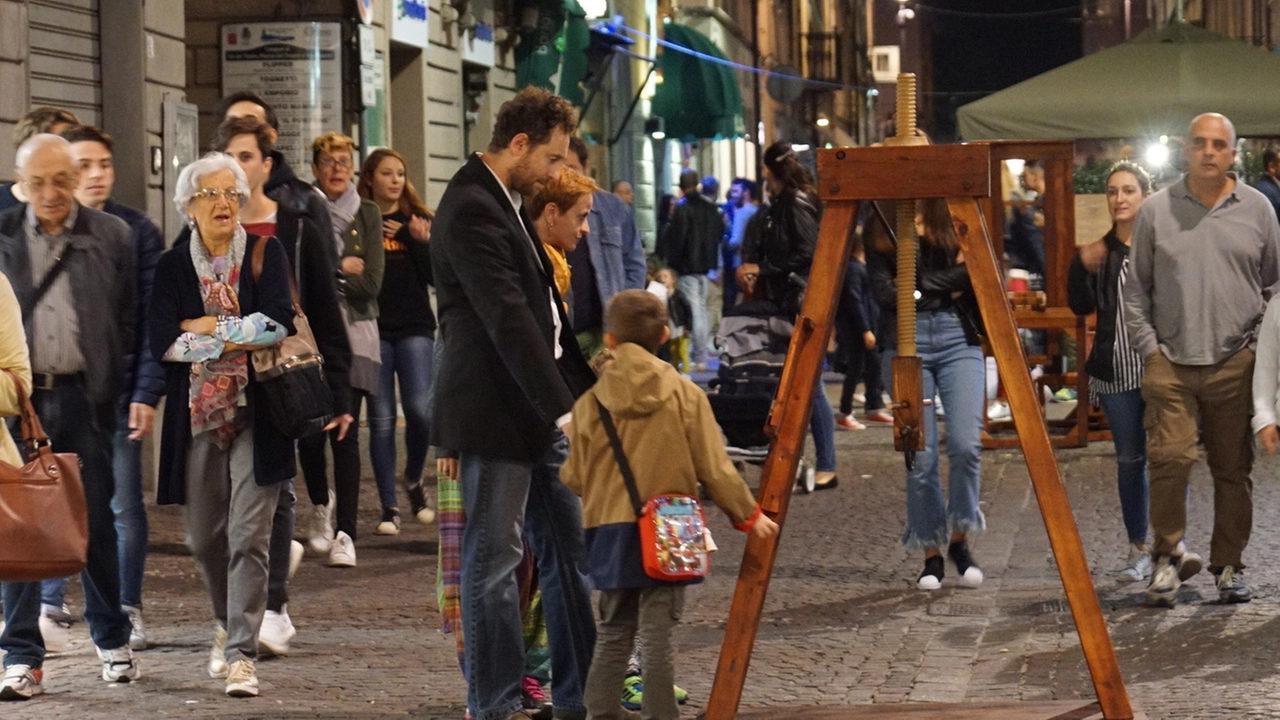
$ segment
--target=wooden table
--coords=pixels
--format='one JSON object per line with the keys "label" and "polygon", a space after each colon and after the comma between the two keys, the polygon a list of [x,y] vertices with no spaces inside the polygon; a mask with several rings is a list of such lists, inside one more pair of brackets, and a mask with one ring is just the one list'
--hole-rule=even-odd
{"label": "wooden table", "polygon": [[[1061,353],[1059,335],[1070,335],[1076,342],[1076,367],[1066,372],[1047,372],[1036,380],[1037,395],[1043,406],[1043,387],[1074,387],[1077,394],[1077,405],[1068,417],[1056,420],[1047,420],[1053,447],[1074,448],[1087,446],[1090,440],[1110,439],[1108,431],[1096,429],[1090,434],[1090,412],[1088,380],[1084,368],[1089,346],[1088,317],[1077,315],[1068,307],[1051,307],[1039,310],[1014,309],[1015,323],[1019,329],[1055,331],[1050,333],[1046,354],[1028,356],[1028,366],[1054,367]],[[1020,446],[1012,419],[994,421],[986,418],[982,440],[983,448],[1005,448]]]}

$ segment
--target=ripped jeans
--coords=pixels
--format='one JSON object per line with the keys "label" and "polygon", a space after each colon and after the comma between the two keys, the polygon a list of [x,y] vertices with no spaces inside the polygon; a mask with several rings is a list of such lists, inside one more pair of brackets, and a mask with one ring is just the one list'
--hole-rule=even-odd
{"label": "ripped jeans", "polygon": [[916,326],[917,350],[923,364],[923,397],[930,398],[939,395],[946,412],[946,448],[949,464],[948,488],[945,498],[939,472],[938,426],[934,408],[926,406],[924,414],[925,450],[916,454],[914,469],[906,475],[907,525],[901,542],[909,549],[935,549],[947,545],[951,531],[972,532],[985,529],[985,520],[979,506],[981,434],[983,426],[985,365],[980,346],[968,345],[962,323],[953,311],[919,312]]}

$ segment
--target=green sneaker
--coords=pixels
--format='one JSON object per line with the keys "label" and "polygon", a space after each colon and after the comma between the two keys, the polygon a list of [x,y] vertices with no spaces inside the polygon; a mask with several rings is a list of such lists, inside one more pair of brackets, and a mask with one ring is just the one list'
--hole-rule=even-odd
{"label": "green sneaker", "polygon": [[[643,698],[643,684],[642,677],[638,675],[630,675],[624,681],[624,690],[622,698],[622,706],[629,710],[637,711],[641,709]],[[689,698],[688,691],[678,686],[673,686],[676,702],[681,705],[686,704]]]}
{"label": "green sneaker", "polygon": [[637,675],[628,675],[624,681],[624,687],[621,701],[624,708],[629,710],[638,711],[642,708],[643,690],[643,682],[641,676]]}
{"label": "green sneaker", "polygon": [[1062,387],[1053,396],[1054,401],[1057,402],[1062,403],[1074,401],[1077,399],[1077,393],[1075,389],[1068,387]]}

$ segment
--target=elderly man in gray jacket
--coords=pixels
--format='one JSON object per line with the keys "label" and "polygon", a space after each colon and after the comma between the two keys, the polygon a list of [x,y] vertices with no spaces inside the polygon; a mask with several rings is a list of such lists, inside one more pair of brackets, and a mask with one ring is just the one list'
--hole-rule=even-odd
{"label": "elderly man in gray jacket", "polygon": [[[32,400],[55,450],[79,455],[89,523],[88,563],[80,578],[85,591],[85,616],[102,665],[101,676],[107,682],[130,682],[140,675],[129,645],[131,622],[121,606],[116,533],[111,505],[113,482],[111,457],[116,405],[126,375],[125,355],[133,349],[137,319],[135,254],[128,225],[112,215],[80,205],[73,196],[80,179],[67,141],[56,135],[38,133],[17,150],[17,169],[30,204],[0,213],[0,270],[7,276],[21,305],[32,365]],[[6,626],[0,637],[6,671],[0,683],[0,700],[24,700],[43,692],[42,669],[45,652],[39,629],[40,583],[4,583],[1,588]]]}
{"label": "elderly man in gray jacket", "polygon": [[1228,118],[1209,112],[1193,119],[1182,152],[1188,166],[1186,176],[1150,197],[1138,211],[1133,230],[1130,275],[1124,294],[1126,328],[1131,346],[1145,359],[1141,394],[1145,402],[1150,508],[1155,566],[1146,595],[1151,605],[1173,606],[1180,585],[1201,570],[1201,558],[1184,547],[1189,473],[1198,458],[1199,427],[1214,485],[1214,521],[1209,565],[1222,603],[1248,602],[1252,597],[1243,573],[1243,552],[1249,541],[1252,523],[1252,380],[1257,330],[1273,287],[1280,278],[1280,228],[1267,198],[1229,171],[1236,158],[1236,132]]}

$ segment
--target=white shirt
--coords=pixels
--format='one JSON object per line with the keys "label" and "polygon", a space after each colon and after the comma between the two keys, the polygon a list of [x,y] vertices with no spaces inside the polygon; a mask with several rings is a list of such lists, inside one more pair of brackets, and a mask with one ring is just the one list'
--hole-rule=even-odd
{"label": "white shirt", "polygon": [[[563,349],[561,343],[561,336],[564,330],[559,311],[551,286],[549,284],[547,290],[554,330],[553,354],[556,360],[562,359]],[[482,162],[505,192],[519,220],[524,198],[518,193],[510,189],[489,164]],[[520,225],[534,255],[535,260],[539,259],[536,243],[521,220]],[[556,420],[557,428],[563,428],[571,419],[571,413],[567,413]]]}

